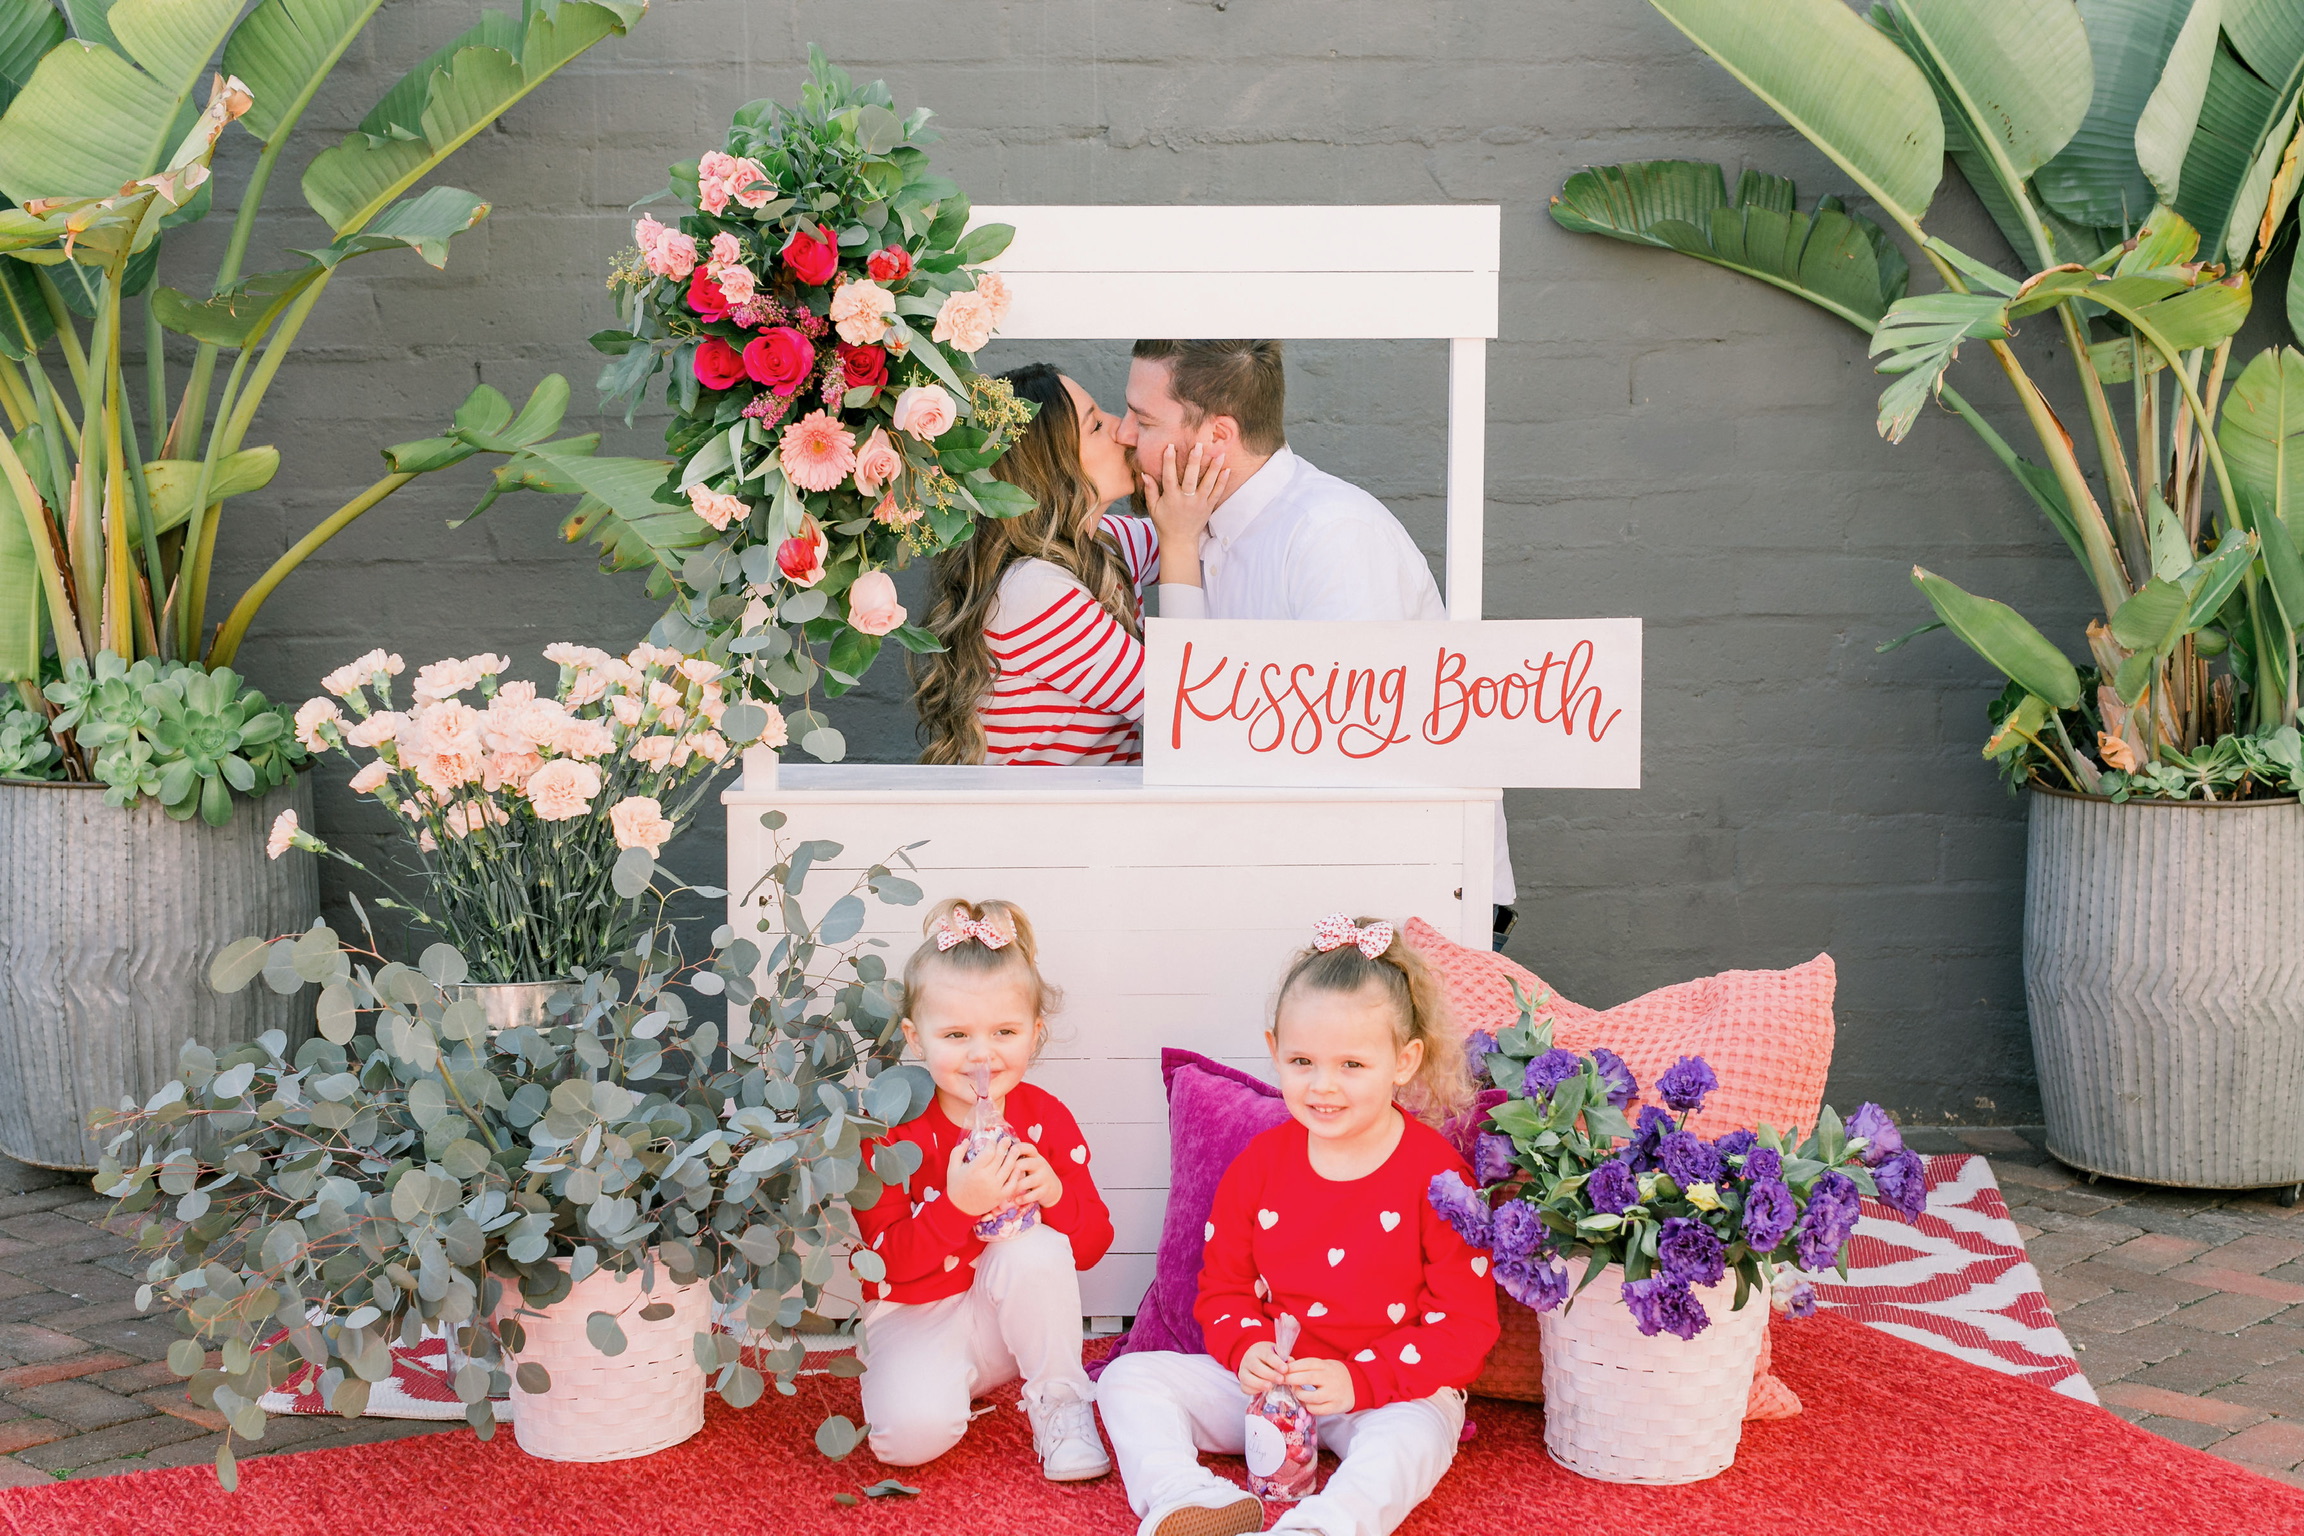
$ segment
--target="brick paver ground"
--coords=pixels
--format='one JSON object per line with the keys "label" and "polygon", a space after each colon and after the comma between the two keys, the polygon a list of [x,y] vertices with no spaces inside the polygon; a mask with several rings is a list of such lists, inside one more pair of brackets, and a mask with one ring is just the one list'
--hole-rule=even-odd
{"label": "brick paver ground", "polygon": [[[2265,1195],[2181,1192],[2108,1181],[2094,1184],[2048,1157],[2038,1128],[1912,1131],[1907,1138],[1923,1152],[1977,1151],[1988,1155],[2058,1317],[2109,1410],[2160,1434],[2304,1487],[2304,1206],[2284,1210]],[[219,1417],[192,1405],[162,1357],[177,1333],[164,1318],[138,1316],[133,1299],[143,1268],[127,1242],[101,1228],[109,1207],[82,1180],[0,1160],[0,1487],[210,1461],[222,1437]],[[262,1442],[235,1446],[244,1456],[463,1429],[412,1420],[272,1419]]]}

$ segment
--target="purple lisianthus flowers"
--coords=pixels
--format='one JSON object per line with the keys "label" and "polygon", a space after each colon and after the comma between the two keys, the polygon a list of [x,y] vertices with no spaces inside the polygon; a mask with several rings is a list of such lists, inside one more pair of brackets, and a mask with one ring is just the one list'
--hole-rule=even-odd
{"label": "purple lisianthus flowers", "polygon": [[1753,1131],[1738,1129],[1729,1132],[1717,1139],[1713,1145],[1723,1159],[1740,1156],[1748,1156],[1758,1145],[1758,1138]]}
{"label": "purple lisianthus flowers", "polygon": [[1793,1283],[1786,1292],[1784,1310],[1788,1318],[1803,1319],[1813,1316],[1817,1309],[1817,1295],[1813,1285],[1804,1279]]}
{"label": "purple lisianthus flowers", "polygon": [[1494,1217],[1483,1194],[1469,1186],[1454,1171],[1434,1175],[1428,1187],[1428,1200],[1466,1243],[1474,1247],[1487,1248],[1491,1246]]}
{"label": "purple lisianthus flowers", "polygon": [[1644,1337],[1668,1332],[1688,1341],[1710,1324],[1708,1314],[1686,1284],[1657,1277],[1623,1283],[1621,1296]]}
{"label": "purple lisianthus flowers", "polygon": [[1694,1185],[1717,1183],[1723,1171],[1722,1160],[1713,1145],[1692,1132],[1680,1129],[1663,1138],[1659,1152],[1659,1159],[1664,1171],[1684,1191]]}
{"label": "purple lisianthus flowers", "polygon": [[1773,1148],[1758,1147],[1747,1153],[1742,1172],[1745,1177],[1755,1183],[1766,1181],[1780,1181],[1782,1177],[1782,1155]]}
{"label": "purple lisianthus flowers", "polygon": [[1637,1080],[1625,1062],[1615,1053],[1603,1047],[1596,1047],[1591,1053],[1610,1103],[1620,1110],[1627,1107],[1639,1091]]}
{"label": "purple lisianthus flowers", "polygon": [[1896,1210],[1908,1221],[1916,1221],[1925,1209],[1927,1198],[1925,1168],[1919,1156],[1907,1149],[1900,1148],[1874,1168],[1874,1176],[1881,1200]]}
{"label": "purple lisianthus flowers", "polygon": [[1497,1050],[1497,1039],[1493,1032],[1483,1029],[1474,1029],[1467,1034],[1464,1044],[1465,1057],[1468,1074],[1475,1086],[1486,1086],[1489,1080],[1486,1068],[1486,1057]]}
{"label": "purple lisianthus flowers", "polygon": [[1493,1252],[1498,1264],[1529,1259],[1543,1249],[1547,1232],[1543,1222],[1535,1208],[1520,1200],[1512,1200],[1493,1211],[1491,1231]]}
{"label": "purple lisianthus flowers", "polygon": [[1799,1211],[1788,1187],[1779,1178],[1754,1181],[1746,1194],[1740,1228],[1750,1248],[1763,1255],[1771,1253],[1780,1245],[1798,1217]]}
{"label": "purple lisianthus flowers", "polygon": [[1563,1048],[1555,1048],[1530,1062],[1523,1079],[1523,1094],[1530,1099],[1549,1099],[1561,1083],[1576,1077],[1582,1068],[1582,1057]]}
{"label": "purple lisianthus flowers", "polygon": [[1537,1312],[1545,1312],[1556,1308],[1568,1297],[1571,1275],[1566,1267],[1548,1255],[1536,1255],[1525,1259],[1497,1262],[1494,1269],[1496,1280],[1505,1292],[1515,1300]]}
{"label": "purple lisianthus flowers", "polygon": [[1839,1251],[1852,1235],[1860,1212],[1860,1195],[1854,1183],[1843,1174],[1831,1170],[1818,1177],[1795,1231],[1795,1251],[1800,1267],[1811,1271],[1832,1267],[1837,1261]]}
{"label": "purple lisianthus flowers", "polygon": [[1602,1162],[1589,1174],[1585,1191],[1595,1210],[1603,1214],[1618,1215],[1638,1201],[1639,1193],[1632,1167],[1623,1156],[1618,1156]]}
{"label": "purple lisianthus flowers", "polygon": [[1867,1144],[1860,1155],[1862,1163],[1876,1168],[1905,1149],[1899,1128],[1890,1116],[1876,1103],[1867,1102],[1861,1105],[1844,1123],[1847,1136],[1864,1138]]}
{"label": "purple lisianthus flowers", "polygon": [[1659,1076],[1655,1084],[1658,1094],[1673,1111],[1690,1114],[1700,1111],[1707,1095],[1719,1086],[1717,1077],[1701,1057],[1682,1056]]}
{"label": "purple lisianthus flowers", "polygon": [[1725,1248],[1720,1238],[1706,1222],[1690,1218],[1672,1217],[1662,1221],[1658,1242],[1658,1272],[1667,1280],[1691,1286],[1711,1286],[1723,1278]]}
{"label": "purple lisianthus flowers", "polygon": [[1471,1161],[1475,1176],[1483,1187],[1494,1185],[1509,1178],[1515,1173],[1514,1146],[1509,1137],[1491,1132],[1482,1132],[1476,1138]]}
{"label": "purple lisianthus flowers", "polygon": [[1652,1105],[1642,1107],[1636,1123],[1634,1136],[1624,1151],[1633,1172],[1648,1172],[1659,1166],[1659,1155],[1663,1139],[1675,1129],[1668,1113]]}

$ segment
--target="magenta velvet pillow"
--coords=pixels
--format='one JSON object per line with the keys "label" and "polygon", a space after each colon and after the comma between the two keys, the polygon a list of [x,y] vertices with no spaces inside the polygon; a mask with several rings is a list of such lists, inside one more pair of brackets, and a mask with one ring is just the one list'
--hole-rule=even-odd
{"label": "magenta velvet pillow", "polygon": [[1154,1277],[1138,1308],[1130,1331],[1106,1359],[1145,1350],[1203,1354],[1202,1332],[1193,1314],[1203,1259],[1206,1228],[1219,1180],[1250,1140],[1289,1117],[1277,1087],[1194,1052],[1164,1048],[1161,1059],[1171,1137],[1171,1181]]}

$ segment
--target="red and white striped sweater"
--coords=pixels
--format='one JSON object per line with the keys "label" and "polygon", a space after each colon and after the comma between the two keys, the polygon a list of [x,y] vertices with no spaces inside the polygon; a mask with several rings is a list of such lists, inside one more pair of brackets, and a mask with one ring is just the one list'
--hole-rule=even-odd
{"label": "red and white striped sweater", "polygon": [[[1026,558],[1005,570],[985,637],[998,669],[990,694],[980,706],[988,763],[1011,765],[1127,764],[1141,761],[1140,729],[1144,698],[1143,643],[1099,604],[1078,579],[1050,561]],[[1141,613],[1142,595],[1158,563],[1158,537],[1148,520],[1109,512],[1101,520],[1102,531],[1118,546]]]}

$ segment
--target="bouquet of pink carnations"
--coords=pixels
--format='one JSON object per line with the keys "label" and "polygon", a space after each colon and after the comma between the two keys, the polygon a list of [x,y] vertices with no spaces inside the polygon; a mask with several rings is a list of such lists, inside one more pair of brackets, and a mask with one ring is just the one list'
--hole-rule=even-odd
{"label": "bouquet of pink carnations", "polygon": [[[385,899],[465,955],[475,982],[550,981],[606,964],[645,922],[638,900],[655,872],[654,858],[687,819],[731,749],[756,740],[780,746],[785,730],[773,707],[726,701],[720,666],[646,643],[620,658],[590,647],[559,643],[543,653],[561,668],[557,693],[545,697],[533,683],[498,680],[508,659],[486,654],[420,667],[406,708],[395,708],[392,679],[403,672],[403,658],[377,649],[334,671],[295,715],[296,736],[313,753],[334,748],[360,764],[350,786],[381,801],[400,820],[413,843],[428,900]],[[273,827],[269,851],[275,859],[294,846],[367,867],[316,838],[285,811]]]}

